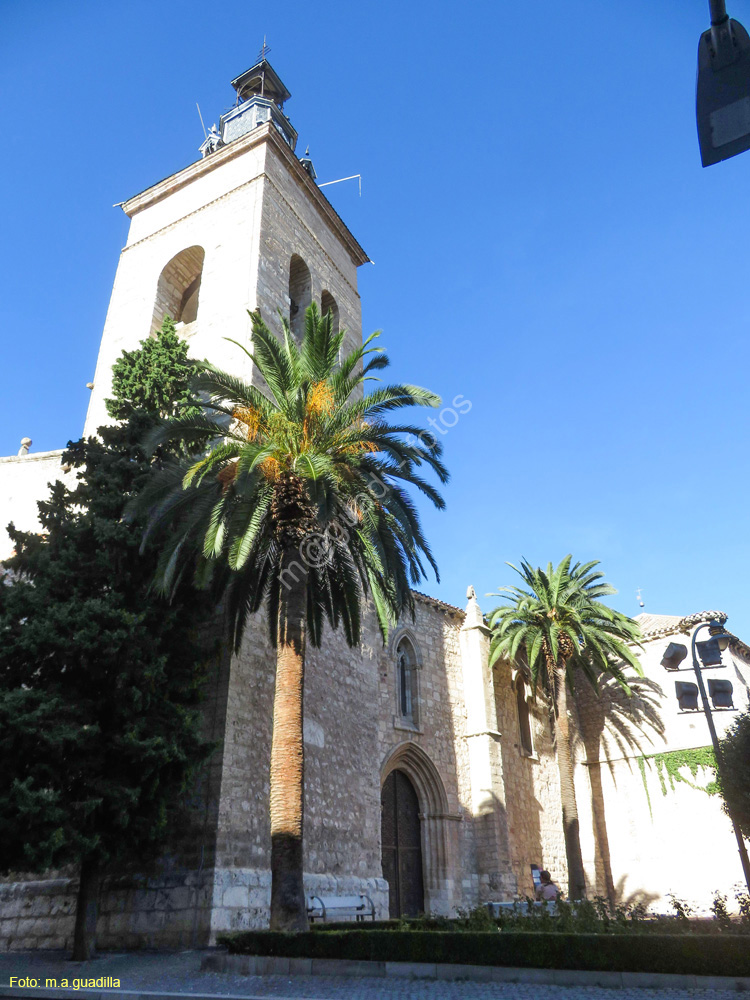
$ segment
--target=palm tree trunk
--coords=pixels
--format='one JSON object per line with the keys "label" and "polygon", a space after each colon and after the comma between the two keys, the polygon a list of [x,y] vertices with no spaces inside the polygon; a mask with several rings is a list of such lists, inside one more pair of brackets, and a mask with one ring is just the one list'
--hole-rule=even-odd
{"label": "palm tree trunk", "polygon": [[287,548],[281,559],[281,581],[278,620],[277,656],[270,777],[271,869],[272,874],[270,926],[272,930],[308,930],[303,880],[303,822],[304,800],[303,713],[306,611],[308,572],[301,562],[296,548]]}
{"label": "palm tree trunk", "polygon": [[568,868],[568,896],[572,900],[585,898],[586,889],[580,842],[579,818],[575,793],[573,765],[567,704],[566,666],[564,662],[557,666],[555,674],[555,709],[557,756],[560,781],[563,827]]}
{"label": "palm tree trunk", "polygon": [[72,961],[87,961],[96,955],[96,929],[98,913],[98,902],[100,882],[100,868],[99,859],[91,854],[82,859],[77,900]]}
{"label": "palm tree trunk", "polygon": [[598,760],[592,760],[588,753],[589,763],[588,770],[592,795],[592,807],[595,842],[595,870],[597,881],[597,890],[606,896],[611,908],[616,905],[616,893],[612,874],[601,771],[601,765]]}

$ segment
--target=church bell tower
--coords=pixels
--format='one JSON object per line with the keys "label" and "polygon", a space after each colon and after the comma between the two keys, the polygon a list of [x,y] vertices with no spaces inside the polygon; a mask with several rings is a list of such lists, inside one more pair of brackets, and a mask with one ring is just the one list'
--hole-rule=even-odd
{"label": "church bell tower", "polygon": [[111,368],[123,350],[131,350],[159,328],[166,314],[176,321],[180,335],[189,342],[192,357],[208,360],[246,379],[253,377],[250,360],[224,337],[251,346],[251,325],[248,310],[260,309],[268,325],[280,331],[279,310],[289,318],[293,331],[301,336],[305,308],[314,300],[323,311],[332,311],[335,324],[347,330],[345,348],[361,343],[361,313],[356,268],[369,259],[316,184],[310,159],[295,156],[297,134],[283,108],[291,95],[266,58],[265,44],[257,62],[231,82],[236,92],[236,106],[221,116],[219,129],[213,126],[200,148],[201,159],[123,202],[122,208],[131,220],[127,243],[121,253],[101,343],[84,435],[94,435],[98,426],[108,422],[104,401],[111,393]]}

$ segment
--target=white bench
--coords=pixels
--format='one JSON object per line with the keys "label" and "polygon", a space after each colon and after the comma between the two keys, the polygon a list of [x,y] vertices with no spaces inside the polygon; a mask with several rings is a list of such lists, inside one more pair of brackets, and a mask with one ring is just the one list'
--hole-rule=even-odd
{"label": "white bench", "polygon": [[358,922],[368,917],[373,920],[375,919],[375,910],[373,901],[365,894],[348,896],[326,896],[312,895],[308,898],[307,913],[311,923],[314,923],[316,919],[325,921],[329,919],[334,920],[340,918],[355,917]]}

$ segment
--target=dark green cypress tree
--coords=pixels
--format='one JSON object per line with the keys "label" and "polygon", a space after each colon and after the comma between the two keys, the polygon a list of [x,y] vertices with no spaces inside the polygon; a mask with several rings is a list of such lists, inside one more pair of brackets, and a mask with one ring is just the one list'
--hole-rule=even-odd
{"label": "dark green cypress tree", "polygon": [[736,717],[727,731],[720,741],[720,757],[719,780],[720,790],[726,804],[725,808],[740,828],[745,838],[750,838],[750,711],[746,711]]}
{"label": "dark green cypress tree", "polygon": [[171,604],[150,588],[159,553],[148,547],[141,551],[142,524],[123,518],[124,509],[160,457],[147,458],[139,443],[158,418],[182,412],[190,405],[187,387],[191,366],[169,320],[157,336],[122,356],[114,367],[114,399],[107,402],[110,413],[122,422],[100,428],[99,437],[70,443],[62,460],[81,470],[75,490],[56,482],[47,501],[39,504],[43,535],[9,529],[16,549],[0,589],[0,864],[3,871],[37,871],[76,863],[81,873],[73,957],[84,960],[94,952],[100,875],[132,859],[157,855],[187,789],[212,748],[201,736],[199,706],[211,649],[213,610],[205,592],[196,592],[187,581]]}

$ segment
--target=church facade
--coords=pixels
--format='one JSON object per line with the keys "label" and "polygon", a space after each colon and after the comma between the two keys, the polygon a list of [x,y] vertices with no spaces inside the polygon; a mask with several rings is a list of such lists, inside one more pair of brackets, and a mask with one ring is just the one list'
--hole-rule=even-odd
{"label": "church facade", "polygon": [[[305,881],[308,894],[370,896],[378,918],[427,912],[449,914],[490,901],[510,900],[533,892],[531,865],[545,867],[563,886],[567,882],[558,775],[547,705],[535,699],[522,671],[507,662],[489,669],[489,630],[471,586],[463,609],[417,593],[415,618],[400,622],[384,647],[373,615],[367,618],[361,647],[349,650],[342,635],[326,631],[321,649],[308,652],[305,697]],[[107,420],[104,401],[110,393],[112,365],[123,350],[132,350],[170,314],[195,357],[205,357],[247,379],[257,378],[251,364],[225,337],[250,344],[249,311],[259,308],[270,326],[284,309],[295,331],[311,301],[332,314],[353,347],[362,337],[357,271],[369,258],[317,186],[311,161],[295,156],[296,134],[283,109],[289,93],[266,59],[233,81],[238,103],[207,138],[201,159],[122,204],[131,221],[108,309],[84,433],[90,435]],[[100,947],[182,947],[212,944],[220,932],[266,925],[270,900],[268,784],[275,657],[262,614],[249,626],[239,655],[227,654],[217,663],[205,712],[206,730],[219,745],[192,803],[192,823],[156,870],[111,876],[101,897]],[[72,935],[73,879],[30,877],[0,884],[0,947],[64,947]],[[585,702],[580,730],[578,793],[590,890],[604,892],[622,867],[640,863],[614,837],[605,845],[601,809],[592,796],[592,772],[603,781],[602,735],[609,723]],[[20,527],[33,527],[33,508],[46,480],[62,475],[59,452],[0,459],[0,493],[6,497],[3,525],[13,518]],[[608,817],[635,811],[646,823],[647,802],[618,800],[618,784],[602,791]],[[742,643],[729,654],[744,686],[735,703],[744,709],[750,675]],[[718,806],[706,799],[708,832],[727,828]],[[666,892],[653,865],[646,868],[654,899]],[[644,889],[638,869],[627,871],[630,894]],[[705,747],[705,734],[683,729],[686,739]],[[643,750],[632,749],[622,775]]]}

